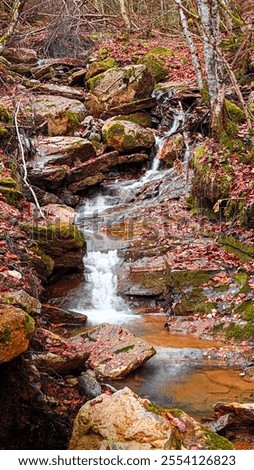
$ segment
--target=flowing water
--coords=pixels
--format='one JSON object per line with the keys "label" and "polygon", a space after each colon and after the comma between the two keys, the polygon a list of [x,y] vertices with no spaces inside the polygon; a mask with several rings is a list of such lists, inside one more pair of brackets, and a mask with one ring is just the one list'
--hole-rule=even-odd
{"label": "flowing water", "polygon": [[[175,174],[173,169],[159,171],[160,161],[156,156],[150,169],[138,180],[104,184],[99,194],[85,201],[77,212],[76,223],[83,232],[87,241],[87,254],[84,259],[85,273],[85,282],[80,282],[67,293],[64,300],[64,305],[71,310],[86,314],[88,318],[88,326],[106,322],[121,324],[137,335],[142,337],[154,345],[157,351],[156,356],[130,375],[124,380],[112,383],[119,388],[127,385],[139,394],[165,406],[180,407],[198,418],[211,415],[212,405],[218,401],[253,401],[252,387],[241,379],[238,370],[226,367],[220,362],[210,359],[204,360],[202,350],[219,345],[208,341],[203,341],[189,337],[172,337],[163,327],[166,318],[156,312],[145,315],[134,313],[126,301],[118,293],[118,272],[123,262],[122,254],[128,245],[128,241],[105,235],[105,228],[114,220],[123,220],[127,213],[136,212],[145,204],[151,204],[154,198],[139,201],[136,197],[144,187],[159,183],[159,193],[153,198],[163,197],[163,188],[172,186],[172,191],[179,191],[179,175]],[[158,152],[164,140],[176,132],[185,119],[184,113],[181,109],[176,116],[170,129],[163,137],[157,137],[156,141]],[[186,146],[185,159],[188,159],[190,150],[188,136],[185,136]],[[180,192],[184,184],[180,183]]]}

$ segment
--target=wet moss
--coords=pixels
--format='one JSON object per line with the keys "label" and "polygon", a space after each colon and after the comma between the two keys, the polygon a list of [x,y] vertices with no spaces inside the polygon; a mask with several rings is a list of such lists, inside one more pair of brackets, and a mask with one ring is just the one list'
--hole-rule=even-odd
{"label": "wet moss", "polygon": [[137,112],[127,115],[121,115],[114,118],[113,119],[113,120],[120,121],[122,120],[127,121],[134,122],[132,123],[138,124],[143,127],[151,127],[151,115],[147,112]]}
{"label": "wet moss", "polygon": [[166,282],[168,286],[172,286],[181,290],[185,287],[191,286],[194,287],[198,287],[205,283],[213,277],[214,277],[214,271],[196,270],[184,270],[182,271],[174,271],[172,272],[168,271],[166,275]]}
{"label": "wet moss", "polygon": [[68,126],[70,131],[74,132],[77,127],[79,124],[79,119],[77,114],[73,112],[69,111],[66,111],[65,113],[67,117],[69,122],[69,126]]}
{"label": "wet moss", "polygon": [[104,73],[101,73],[91,78],[86,82],[88,89],[92,92],[99,84],[103,78],[104,77]]}
{"label": "wet moss", "polygon": [[1,177],[0,175],[0,186],[12,187],[13,189],[16,185],[16,183],[15,179],[9,176],[7,177]]}
{"label": "wet moss", "polygon": [[73,242],[73,248],[82,248],[84,245],[84,237],[82,233],[73,225],[69,224],[65,222],[60,222],[56,224],[49,222],[44,225],[35,224],[23,222],[19,224],[24,230],[31,234],[33,239],[40,245],[45,246],[49,246],[55,241],[68,241]]}
{"label": "wet moss", "polygon": [[181,416],[185,413],[180,409],[176,408],[172,408],[162,407],[152,402],[148,402],[150,403],[145,404],[145,409],[149,412],[151,412],[157,415],[161,415],[161,413],[165,413],[167,412],[171,414],[176,418],[181,418]]}
{"label": "wet moss", "polygon": [[234,448],[231,442],[230,442],[225,438],[210,430],[206,428],[203,428],[203,432],[206,440],[206,444],[209,449],[214,450],[233,450]]}
{"label": "wet moss", "polygon": [[183,315],[195,313],[204,314],[206,314],[217,308],[217,304],[214,302],[208,302],[206,298],[203,302],[201,301],[183,300],[177,304],[174,308],[174,314],[179,315]]}
{"label": "wet moss", "polygon": [[238,325],[234,323],[232,323],[229,327],[225,329],[225,335],[227,339],[233,339],[238,341],[249,340],[253,341],[254,339],[254,325],[252,321],[249,321],[243,326]]}
{"label": "wet moss", "polygon": [[254,321],[254,301],[246,301],[236,308],[235,312],[237,313],[241,313],[243,314],[243,318],[247,321]]}
{"label": "wet moss", "polygon": [[172,49],[162,46],[158,46],[150,50],[148,54],[154,55],[158,55],[166,57],[170,57],[171,56],[176,55],[174,51]]}
{"label": "wet moss", "polygon": [[5,197],[6,198],[6,202],[10,205],[17,206],[21,199],[23,199],[23,194],[15,188],[11,187],[1,186],[0,184],[0,191]]}

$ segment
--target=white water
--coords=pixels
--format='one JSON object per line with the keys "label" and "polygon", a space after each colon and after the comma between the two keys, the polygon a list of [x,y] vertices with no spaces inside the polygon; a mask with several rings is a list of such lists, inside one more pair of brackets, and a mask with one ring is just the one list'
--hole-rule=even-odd
{"label": "white water", "polygon": [[[89,200],[81,207],[76,219],[79,228],[84,230],[85,236],[88,241],[88,252],[84,259],[85,273],[86,281],[83,288],[83,292],[77,292],[78,305],[73,305],[73,301],[70,307],[74,310],[87,315],[89,320],[95,323],[100,323],[105,321],[117,323],[133,319],[133,315],[125,301],[118,294],[116,270],[121,261],[116,250],[111,249],[112,243],[109,246],[107,237],[99,234],[98,225],[96,233],[96,224],[93,226],[93,220],[96,221],[98,216],[103,220],[103,212],[110,208],[114,207],[118,204],[128,201],[128,196],[132,193],[135,197],[135,189],[138,189],[146,183],[161,177],[161,172],[159,171],[160,161],[158,157],[160,149],[167,138],[176,133],[185,118],[181,107],[180,110],[175,116],[171,127],[163,136],[156,136],[156,142],[157,152],[152,164],[151,169],[147,171],[143,177],[136,181],[118,183],[115,189],[115,194],[107,195],[100,194]],[[172,172],[173,168],[164,172]]]}

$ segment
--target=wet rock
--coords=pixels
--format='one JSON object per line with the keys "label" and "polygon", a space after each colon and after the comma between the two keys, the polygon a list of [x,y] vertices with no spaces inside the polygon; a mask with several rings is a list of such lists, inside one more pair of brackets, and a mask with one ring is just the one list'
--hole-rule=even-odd
{"label": "wet rock", "polygon": [[55,166],[47,166],[43,168],[36,168],[28,170],[29,180],[32,185],[36,186],[45,191],[53,191],[59,188],[64,180],[68,169],[68,167],[63,165],[59,166],[53,165]]}
{"label": "wet rock", "polygon": [[152,346],[146,342],[136,337],[127,330],[112,324],[104,323],[76,336],[71,339],[74,344],[78,343],[83,344],[90,354],[89,359],[89,367],[94,370],[97,376],[114,379],[122,378],[151,358],[156,352]]}
{"label": "wet rock", "polygon": [[137,100],[130,102],[124,103],[118,106],[115,106],[109,109],[103,113],[103,117],[107,117],[119,115],[124,114],[138,113],[139,111],[148,110],[155,107],[157,103],[156,99],[154,98],[144,98],[142,99]]}
{"label": "wet rock", "polygon": [[85,324],[87,320],[87,316],[83,314],[79,314],[79,313],[68,310],[63,309],[50,304],[43,304],[42,307],[43,318],[47,319],[50,323],[61,323],[69,325],[83,325]]}
{"label": "wet rock", "polygon": [[215,414],[218,418],[225,415],[229,414],[234,415],[231,418],[231,423],[232,421],[236,424],[240,422],[243,423],[249,423],[254,424],[254,403],[244,403],[244,404],[233,402],[235,403],[226,403],[218,402],[213,406]]}
{"label": "wet rock", "polygon": [[[67,184],[71,185],[69,184],[79,181],[83,180],[86,178],[96,176],[100,172],[110,168],[118,164],[118,157],[119,155],[117,151],[112,151],[94,159],[92,159],[72,169],[68,172],[67,179]],[[70,185],[68,189],[72,190],[71,189]]]}
{"label": "wet rock", "polygon": [[178,158],[181,158],[185,146],[183,137],[181,133],[177,133],[176,135],[169,137],[164,140],[163,144],[158,153],[158,157],[159,159],[164,161],[168,166],[173,166],[174,161]]}
{"label": "wet rock", "polygon": [[145,111],[139,111],[141,112],[132,113],[128,115],[122,115],[116,116],[111,120],[116,121],[121,121],[123,120],[132,122],[146,128],[147,127],[151,127],[152,125],[151,116],[149,112]]}
{"label": "wet rock", "polygon": [[102,173],[98,173],[98,174],[83,179],[79,181],[77,181],[68,186],[68,190],[75,194],[79,192],[84,191],[88,189],[93,186],[94,186],[103,181],[106,177],[106,175]]}
{"label": "wet rock", "polygon": [[86,403],[80,410],[76,418],[69,446],[70,450],[109,449],[133,450],[166,449],[171,450],[190,449],[232,449],[232,445],[228,441],[203,427],[196,421],[180,410],[173,410],[157,407],[147,400],[142,399],[128,388],[127,387],[110,395],[105,393]]}
{"label": "wet rock", "polygon": [[81,394],[85,396],[88,400],[90,400],[96,397],[102,393],[102,389],[100,384],[99,383],[96,378],[96,374],[91,370],[86,371],[88,372],[83,372],[80,376],[78,382],[78,387]]}
{"label": "wet rock", "polygon": [[86,77],[87,69],[83,68],[81,69],[76,71],[71,74],[68,80],[68,82],[70,86],[79,85],[84,85],[85,77]]}
{"label": "wet rock", "polygon": [[144,65],[135,65],[118,68],[114,68],[95,76],[86,82],[90,92],[86,99],[86,104],[91,113],[92,114],[97,116],[106,112],[113,108],[118,107],[118,108],[123,104],[133,102],[142,99],[150,97],[152,91],[154,86],[154,81]]}
{"label": "wet rock", "polygon": [[250,365],[252,366],[247,366],[244,370],[245,375],[244,379],[249,381],[253,381],[254,379],[254,365]]}
{"label": "wet rock", "polygon": [[30,314],[33,313],[40,313],[41,311],[41,303],[36,299],[23,290],[8,290],[10,291],[0,293],[0,302],[5,304],[12,305],[20,307],[25,311]]}
{"label": "wet rock", "polygon": [[42,208],[42,211],[47,219],[51,220],[55,223],[60,222],[66,222],[70,224],[73,224],[75,219],[75,212],[73,208],[66,206],[62,204],[48,204]]}
{"label": "wet rock", "polygon": [[4,47],[2,51],[1,50],[1,55],[4,57],[12,63],[35,64],[36,63],[38,59],[36,51],[32,49],[24,48],[12,48]]}
{"label": "wet rock", "polygon": [[27,350],[29,344],[29,340],[34,330],[34,320],[25,312],[21,308],[2,306],[0,308],[0,363],[8,362],[22,353]]}
{"label": "wet rock", "polygon": [[53,137],[39,137],[34,140],[34,144],[37,150],[37,153],[34,159],[36,163],[47,165],[58,165],[65,164],[71,166],[79,162],[83,162],[88,160],[91,158],[96,156],[95,148],[89,140],[78,137],[68,136],[55,136]]}
{"label": "wet rock", "polygon": [[84,367],[89,355],[88,351],[72,344],[67,340],[51,332],[37,327],[33,339],[33,347],[40,351],[32,353],[33,360],[37,368],[46,372],[51,373],[53,372],[61,374],[66,374]]}
{"label": "wet rock", "polygon": [[118,164],[133,163],[145,161],[150,157],[144,152],[144,153],[139,152],[141,153],[128,154],[124,155],[120,155],[118,160]]}
{"label": "wet rock", "polygon": [[150,129],[146,129],[138,124],[128,121],[120,120],[122,121],[117,121],[107,120],[102,128],[103,140],[108,147],[113,148],[121,152],[127,151],[131,151],[142,148],[150,148],[154,145],[155,141],[154,132]]}
{"label": "wet rock", "polygon": [[[59,197],[52,193],[43,190],[35,186],[33,186],[33,190],[35,193],[39,203],[41,207],[42,206],[49,204],[57,204],[61,203],[61,199]],[[29,189],[28,188],[24,188],[24,194],[26,198],[29,202],[34,202],[34,198]]]}
{"label": "wet rock", "polygon": [[80,197],[76,195],[75,195],[70,191],[67,189],[63,189],[59,190],[58,194],[61,201],[68,206],[72,207],[76,207],[79,203],[80,201]]}

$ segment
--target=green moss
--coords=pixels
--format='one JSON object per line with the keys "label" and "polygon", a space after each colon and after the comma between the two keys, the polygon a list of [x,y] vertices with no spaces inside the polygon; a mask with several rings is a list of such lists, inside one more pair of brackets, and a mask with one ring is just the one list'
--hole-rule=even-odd
{"label": "green moss", "polygon": [[131,345],[124,347],[115,351],[113,351],[116,355],[127,352],[130,350],[131,350],[136,346],[134,345]]}
{"label": "green moss", "polygon": [[198,168],[199,162],[200,159],[204,158],[205,154],[206,154],[206,150],[205,145],[199,145],[195,150],[193,154],[193,164],[194,168]]}
{"label": "green moss", "polygon": [[151,412],[157,415],[161,415],[161,413],[169,412],[171,414],[176,418],[181,418],[181,417],[184,413],[181,409],[175,408],[170,408],[162,407],[152,402],[150,402],[146,404],[145,407],[148,412]]}
{"label": "green moss", "polygon": [[242,262],[247,262],[254,258],[254,246],[252,245],[247,245],[237,240],[231,235],[221,235],[219,238],[219,242],[222,246],[225,251],[235,254]]}
{"label": "green moss", "polygon": [[254,301],[246,301],[236,308],[235,312],[238,313],[243,313],[243,318],[247,321],[253,321],[254,319]]}
{"label": "green moss", "polygon": [[29,340],[33,332],[35,327],[35,323],[33,318],[31,316],[27,315],[25,321],[24,325],[25,337]]}
{"label": "green moss", "polygon": [[246,119],[244,111],[238,106],[234,103],[230,102],[229,100],[225,99],[225,107],[231,121],[237,124],[244,122],[245,122]]}
{"label": "green moss", "polygon": [[233,222],[239,221],[243,227],[244,226],[245,226],[247,222],[247,214],[246,201],[244,200],[232,200],[230,199],[227,203],[224,213],[225,218],[230,221]]}
{"label": "green moss", "polygon": [[98,56],[100,59],[104,59],[108,54],[108,49],[104,47],[101,47],[98,52]]}
{"label": "green moss", "polygon": [[233,274],[233,277],[236,283],[240,286],[241,286],[245,285],[248,280],[248,276],[246,272],[244,271],[240,271]]}
{"label": "green moss", "polygon": [[179,315],[184,315],[194,313],[206,314],[217,308],[217,304],[214,302],[208,302],[206,298],[203,302],[194,301],[190,300],[183,300],[178,303],[177,304],[174,308],[174,314]]}
{"label": "green moss", "polygon": [[111,140],[109,139],[114,138],[115,135],[120,135],[124,134],[125,130],[125,129],[124,125],[118,122],[113,123],[115,124],[111,124],[107,130],[103,132],[103,137],[104,141]]}
{"label": "green moss", "polygon": [[161,81],[165,79],[169,73],[168,69],[164,66],[163,61],[155,57],[152,57],[151,54],[148,54],[138,61],[139,64],[141,64],[145,65],[150,74],[154,79],[156,83]]}
{"label": "green moss", "polygon": [[119,121],[123,120],[132,122],[140,125],[143,127],[151,127],[151,115],[147,112],[138,112],[127,115],[122,115],[114,117],[113,120]]}
{"label": "green moss", "polygon": [[105,59],[101,61],[100,60],[100,65],[106,70],[111,69],[109,68],[113,68],[117,66],[117,64],[114,58],[110,57],[109,57]]}
{"label": "green moss", "polygon": [[206,437],[206,444],[209,449],[214,450],[233,450],[234,448],[232,444],[225,438],[210,430],[206,428],[203,428],[205,439]]}
{"label": "green moss", "polygon": [[10,205],[17,206],[20,200],[23,199],[23,194],[19,191],[14,188],[12,188],[4,186],[0,186],[0,191],[5,197],[6,198],[6,202]]}
{"label": "green moss", "polygon": [[73,241],[74,248],[82,248],[84,245],[84,237],[82,233],[74,226],[70,224],[62,222],[56,224],[49,222],[44,225],[35,224],[23,222],[19,226],[32,235],[33,239],[40,245],[50,245],[54,240],[67,242],[68,240]]}
{"label": "green moss", "polygon": [[219,285],[221,286],[214,287],[214,291],[217,292],[224,292],[228,290],[229,288],[229,286],[227,285]]}
{"label": "green moss", "polygon": [[0,125],[0,137],[7,137],[9,135],[9,131],[5,128]]}
{"label": "green moss", "polygon": [[158,55],[166,57],[168,57],[176,55],[174,51],[171,49],[162,46],[158,46],[150,50],[148,54],[154,55]]}
{"label": "green moss", "polygon": [[[69,123],[70,127],[70,130],[74,131],[77,127],[79,124],[79,119],[77,114],[70,111],[66,111],[65,113],[68,118]],[[79,145],[81,144],[77,144],[75,145]]]}
{"label": "green moss", "polygon": [[13,121],[12,115],[11,114],[9,110],[1,103],[0,104],[0,121],[8,123],[12,123]]}
{"label": "green moss", "polygon": [[254,325],[252,321],[250,321],[242,327],[233,323],[225,330],[225,335],[227,339],[232,339],[240,341],[247,340],[254,340]]}
{"label": "green moss", "polygon": [[170,285],[181,290],[185,287],[198,287],[205,283],[209,280],[214,277],[214,271],[196,270],[185,270],[179,271],[167,272],[166,277],[166,281],[167,285]]}
{"label": "green moss", "polygon": [[250,103],[249,105],[249,109],[250,111],[253,115],[254,117],[254,103]]}
{"label": "green moss", "polygon": [[9,343],[11,340],[11,330],[6,326],[4,326],[2,330],[0,332],[0,343]]}
{"label": "green moss", "polygon": [[103,72],[91,78],[86,82],[88,89],[92,92],[99,84],[103,78],[104,76],[104,72]]}
{"label": "green moss", "polygon": [[36,256],[30,256],[27,253],[27,257],[32,264],[34,268],[39,274],[43,274],[43,276],[47,278],[48,277],[52,274],[54,267],[55,264],[52,258],[44,253],[44,251],[37,247],[33,247],[32,246],[31,251],[35,253]]}
{"label": "green moss", "polygon": [[10,177],[1,177],[0,175],[0,186],[15,187],[16,185],[16,180],[15,182],[14,178]]}

